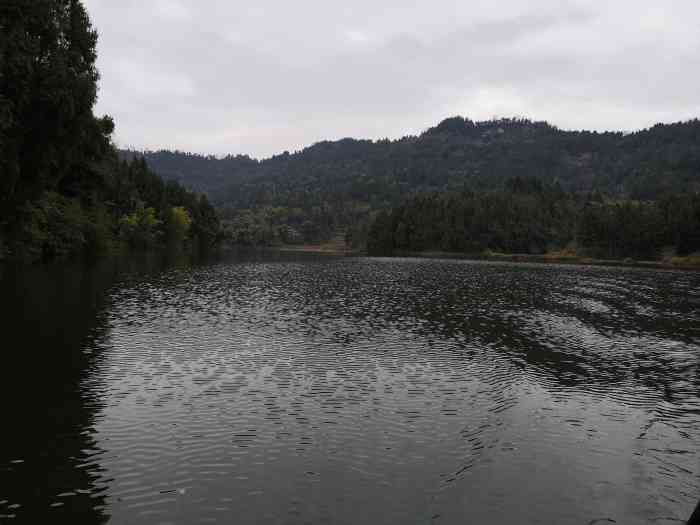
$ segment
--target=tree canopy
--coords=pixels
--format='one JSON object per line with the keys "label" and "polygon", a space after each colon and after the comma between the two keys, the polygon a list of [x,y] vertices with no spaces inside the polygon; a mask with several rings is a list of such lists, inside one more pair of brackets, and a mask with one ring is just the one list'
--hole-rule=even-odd
{"label": "tree canopy", "polygon": [[437,251],[477,254],[486,251],[506,253],[541,254],[548,252],[574,251],[580,255],[604,258],[656,259],[663,255],[664,250],[683,256],[700,250],[700,195],[669,196],[656,201],[620,200],[602,198],[599,194],[577,194],[565,192],[556,186],[546,186],[535,180],[512,179],[502,190],[431,193],[421,194],[386,212],[380,213],[371,224],[367,237],[367,248],[370,254],[385,255],[410,252]]}
{"label": "tree canopy", "polygon": [[218,218],[207,200],[175,183],[166,184],[150,170],[143,159],[134,159],[129,163],[120,161],[110,138],[115,125],[110,117],[95,117],[93,110],[97,95],[97,35],[80,0],[6,0],[0,4],[0,238],[5,237],[13,255],[33,259],[73,254],[123,241],[135,245],[151,245],[172,237],[210,245],[218,234]]}
{"label": "tree canopy", "polygon": [[[158,173],[208,193],[233,221],[254,225],[257,237],[266,238],[263,230],[290,227],[300,232],[305,222],[306,240],[331,237],[339,229],[355,230],[365,228],[377,211],[390,209],[420,193],[503,190],[511,180],[536,180],[575,194],[586,194],[596,191],[615,199],[653,200],[672,195],[700,192],[700,120],[660,125],[630,134],[612,132],[564,131],[547,123],[521,119],[501,119],[479,122],[453,116],[421,134],[396,140],[355,140],[323,141],[297,152],[281,154],[259,161],[243,156],[216,158],[178,152],[144,152],[145,156]],[[279,213],[271,214],[266,210],[281,209],[290,219],[282,221]]]}

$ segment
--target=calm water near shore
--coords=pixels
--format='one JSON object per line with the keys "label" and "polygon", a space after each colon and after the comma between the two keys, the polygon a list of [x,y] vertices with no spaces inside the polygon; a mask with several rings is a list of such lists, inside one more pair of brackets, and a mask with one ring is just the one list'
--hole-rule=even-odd
{"label": "calm water near shore", "polygon": [[341,258],[268,252],[197,263],[182,259],[109,260],[95,264],[0,268],[0,301],[3,311],[2,433],[0,437],[0,523],[337,523],[496,524],[683,523],[700,496],[700,274],[655,270],[415,259]]}

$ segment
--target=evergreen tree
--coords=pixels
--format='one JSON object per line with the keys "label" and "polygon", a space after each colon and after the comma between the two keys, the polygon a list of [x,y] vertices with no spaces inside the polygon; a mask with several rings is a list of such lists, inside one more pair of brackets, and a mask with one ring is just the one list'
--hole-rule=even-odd
{"label": "evergreen tree", "polygon": [[77,193],[79,185],[93,183],[97,177],[96,165],[109,147],[109,137],[114,127],[110,118],[96,119],[91,111],[96,100],[98,74],[95,66],[97,35],[82,4],[77,0],[4,0],[0,6],[0,112],[1,122],[0,165],[3,174],[0,193],[0,212],[5,216],[27,200],[38,198],[44,190],[57,190]]}

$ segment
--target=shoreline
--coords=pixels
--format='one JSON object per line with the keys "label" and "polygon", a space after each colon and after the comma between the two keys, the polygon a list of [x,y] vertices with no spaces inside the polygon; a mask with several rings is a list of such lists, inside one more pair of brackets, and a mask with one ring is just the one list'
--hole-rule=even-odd
{"label": "shoreline", "polygon": [[[369,256],[372,257],[408,257],[429,259],[464,260],[498,262],[577,265],[584,266],[619,267],[692,271],[700,271],[700,257],[696,256],[686,257],[675,257],[668,259],[654,261],[626,259],[602,259],[572,255],[542,254],[544,255],[495,253],[487,254],[481,253],[473,254],[437,251],[424,251],[420,252],[402,251],[396,251],[392,255],[384,256]],[[363,250],[340,250],[320,245],[284,245],[264,247],[265,250],[284,252],[308,253],[325,255],[353,257],[358,256],[368,256],[367,252]]]}
{"label": "shoreline", "polygon": [[309,253],[342,256],[356,256],[367,255],[365,251],[348,249],[346,250],[341,250],[334,248],[325,247],[322,245],[290,245],[286,246],[269,246],[264,249],[285,252],[290,252]]}
{"label": "shoreline", "polygon": [[[397,253],[391,256],[425,258],[450,259],[499,262],[576,265],[583,266],[618,267],[675,270],[700,271],[700,257],[676,257],[666,260],[653,261],[628,259],[601,259],[576,255],[566,256],[553,254],[547,255],[494,253],[490,254],[468,254],[434,251],[427,251],[423,252],[405,252]],[[674,259],[678,261],[674,263]]]}

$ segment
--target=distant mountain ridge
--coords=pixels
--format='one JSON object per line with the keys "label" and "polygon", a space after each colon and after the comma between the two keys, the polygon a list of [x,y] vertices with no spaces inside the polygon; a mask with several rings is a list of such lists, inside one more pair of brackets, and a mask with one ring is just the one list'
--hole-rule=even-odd
{"label": "distant mountain ridge", "polygon": [[295,153],[286,152],[261,161],[242,155],[219,158],[179,152],[121,152],[124,157],[142,153],[155,173],[207,194],[214,203],[234,217],[242,211],[276,210],[274,222],[308,230],[306,237],[326,237],[336,230],[364,221],[376,211],[397,205],[414,195],[427,192],[500,189],[512,178],[535,178],[574,193],[600,192],[613,198],[652,200],[671,194],[700,192],[700,121],[696,119],[672,124],[661,124],[633,133],[612,132],[564,131],[548,123],[515,118],[480,121],[451,116],[417,136],[407,136],[397,140],[375,140],[346,139],[319,142]]}
{"label": "distant mountain ridge", "polygon": [[510,177],[519,176],[535,177],[549,182],[556,181],[565,189],[575,191],[600,191],[611,195],[649,199],[669,192],[700,191],[700,123],[697,119],[671,124],[661,124],[633,133],[611,132],[563,131],[547,123],[520,119],[502,119],[478,122],[452,116],[418,136],[407,136],[397,140],[367,140],[346,138],[336,141],[323,141],[291,154],[287,152],[260,161],[245,155],[228,156],[220,158],[176,151],[121,151],[124,157],[143,155],[153,170],[164,178],[176,180],[194,189],[205,192],[220,205],[252,206],[279,202],[281,194],[312,191],[333,194],[346,193],[354,198],[362,197],[361,192],[398,190],[400,194],[462,186],[497,187]]}
{"label": "distant mountain ridge", "polygon": [[177,151],[162,150],[154,151],[144,151],[121,149],[119,152],[122,159],[130,161],[137,157],[144,157],[155,172],[167,180],[175,180],[194,190],[213,195],[222,187],[226,186],[230,181],[231,176],[246,173],[253,173],[258,165],[258,161],[244,155],[228,156],[221,158]]}

